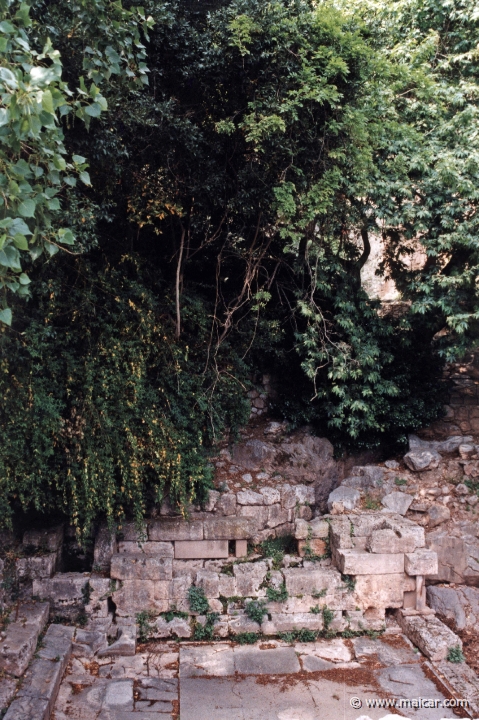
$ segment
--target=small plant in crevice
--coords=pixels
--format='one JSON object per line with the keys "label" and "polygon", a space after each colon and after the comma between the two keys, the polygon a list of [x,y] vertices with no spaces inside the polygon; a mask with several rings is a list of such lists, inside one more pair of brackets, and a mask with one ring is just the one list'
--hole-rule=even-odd
{"label": "small plant in crevice", "polygon": [[83,587],[81,593],[82,591],[82,601],[83,605],[88,605],[90,601],[91,595],[91,591],[92,589],[90,584],[88,580],[85,585]]}
{"label": "small plant in crevice", "polygon": [[334,618],[334,611],[330,609],[326,604],[322,609],[323,622],[324,626],[324,630],[327,632],[329,629],[331,623]]}
{"label": "small plant in crevice", "polygon": [[271,587],[267,587],[266,590],[268,600],[274,602],[283,602],[287,600],[289,596],[288,592],[286,588],[285,582],[284,581],[279,589]]}
{"label": "small plant in crevice", "polygon": [[260,553],[265,557],[271,557],[273,561],[273,569],[278,569],[281,567],[285,554],[296,554],[296,542],[294,537],[290,535],[286,535],[275,538],[268,539],[259,544],[257,548]]}
{"label": "small plant in crevice", "polygon": [[407,485],[407,481],[405,478],[395,477],[394,481],[396,486],[403,486]]}
{"label": "small plant in crevice", "polygon": [[154,617],[151,611],[145,610],[136,614],[136,620],[138,627],[138,638],[139,642],[147,642],[150,638],[154,629],[154,626],[150,624],[150,620]]}
{"label": "small plant in crevice", "polygon": [[456,663],[457,664],[465,662],[465,657],[459,644],[453,646],[448,649],[447,660],[452,663]]}
{"label": "small plant in crevice", "polygon": [[169,611],[162,612],[160,615],[166,622],[171,622],[174,618],[186,619],[189,617],[188,613],[176,610],[176,607],[172,607]]}
{"label": "small plant in crevice", "polygon": [[311,595],[314,599],[318,599],[326,596],[327,592],[327,590],[328,589],[324,588],[320,591],[314,590]]}
{"label": "small plant in crevice", "polygon": [[258,641],[260,637],[260,633],[248,632],[243,632],[245,633],[240,633],[236,635],[233,639],[241,645],[248,644],[253,644]]}
{"label": "small plant in crevice", "polygon": [[196,621],[194,629],[194,640],[210,640],[213,638],[214,630],[214,626],[219,617],[219,613],[216,612],[206,613],[205,619],[205,623],[203,624],[197,621]]}
{"label": "small plant in crevice", "polygon": [[316,641],[319,635],[319,631],[315,631],[305,628],[295,629],[291,631],[282,633],[278,633],[278,637],[285,642],[292,643],[296,641],[301,642],[312,642]]}
{"label": "small plant in crevice", "polygon": [[188,591],[188,600],[191,610],[201,615],[207,614],[209,610],[209,604],[204,592],[203,588],[192,585]]}
{"label": "small plant in crevice", "polygon": [[377,510],[381,509],[381,503],[379,502],[369,494],[365,494],[364,501],[364,508],[368,510]]}
{"label": "small plant in crevice", "polygon": [[320,614],[321,612],[321,610],[318,604],[310,608],[310,613],[315,614]]}
{"label": "small plant in crevice", "polygon": [[356,584],[356,580],[354,576],[347,574],[343,574],[341,575],[342,583],[343,581],[345,587],[350,593],[354,592]]}
{"label": "small plant in crevice", "polygon": [[261,600],[254,600],[249,602],[245,606],[245,613],[249,619],[260,624],[263,622],[263,617],[267,612],[265,606],[265,602]]}

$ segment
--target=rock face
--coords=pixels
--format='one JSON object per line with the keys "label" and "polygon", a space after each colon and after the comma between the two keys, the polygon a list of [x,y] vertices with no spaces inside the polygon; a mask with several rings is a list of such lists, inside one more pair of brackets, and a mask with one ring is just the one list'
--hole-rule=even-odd
{"label": "rock face", "polygon": [[292,483],[309,483],[314,484],[316,492],[315,502],[321,511],[325,510],[328,496],[341,479],[341,466],[333,459],[334,449],[332,445],[327,439],[311,436],[306,434],[299,438],[289,438],[277,443],[255,439],[243,443],[239,443],[233,448],[232,458],[237,465],[246,470],[255,471],[262,469],[270,473],[277,472],[288,481]]}
{"label": "rock face", "polygon": [[438,554],[438,575],[431,576],[430,580],[438,582],[450,582],[479,587],[479,523],[455,522],[445,530],[439,529],[427,534],[427,546]]}
{"label": "rock face", "polygon": [[451,587],[431,586],[427,588],[427,597],[430,607],[434,609],[438,615],[446,620],[451,621],[457,630],[462,630],[466,628],[477,628],[479,624],[479,589],[465,586],[452,588]]}

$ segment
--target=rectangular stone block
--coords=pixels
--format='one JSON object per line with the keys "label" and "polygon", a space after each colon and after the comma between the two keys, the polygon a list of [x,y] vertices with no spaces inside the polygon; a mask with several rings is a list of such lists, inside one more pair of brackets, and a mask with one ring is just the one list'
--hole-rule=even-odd
{"label": "rectangular stone block", "polygon": [[142,554],[129,555],[123,554],[116,554],[112,556],[110,575],[112,579],[127,580],[170,580],[172,577],[172,558],[159,557]]}
{"label": "rectangular stone block", "polygon": [[319,631],[323,629],[323,618],[322,614],[301,613],[291,614],[273,613],[271,616],[271,621],[267,621],[263,623],[262,629],[265,634],[275,634],[285,632],[290,632],[296,630],[306,629],[314,631]]}
{"label": "rectangular stone block", "polygon": [[218,573],[206,570],[198,570],[196,577],[196,586],[202,588],[207,598],[219,598],[219,575]]}
{"label": "rectangular stone block", "polygon": [[165,517],[152,522],[149,527],[149,541],[168,541],[191,540],[203,540],[203,520],[193,520],[189,521],[182,518],[171,518]]}
{"label": "rectangular stone block", "polygon": [[309,568],[290,568],[283,571],[286,588],[290,597],[301,595],[311,595],[325,590],[331,592],[343,585],[340,574],[335,568],[319,568],[314,570]]}
{"label": "rectangular stone block", "polygon": [[49,720],[50,716],[50,706],[48,700],[29,697],[17,697],[12,703],[3,719],[4,720]]}
{"label": "rectangular stone block", "polygon": [[371,553],[380,554],[393,554],[414,552],[416,546],[416,542],[414,537],[410,535],[399,537],[393,529],[379,529],[372,532],[367,544],[367,548]]}
{"label": "rectangular stone block", "polygon": [[221,573],[219,575],[219,596],[228,598],[232,597],[237,596],[237,592],[236,581],[234,577]]}
{"label": "rectangular stone block", "polygon": [[55,552],[47,555],[30,557],[18,558],[15,563],[16,567],[17,578],[21,580],[29,580],[47,578],[52,577],[56,569],[57,561],[57,553]]}
{"label": "rectangular stone block", "polygon": [[298,540],[298,552],[301,557],[308,557],[315,556],[319,557],[323,556],[326,552],[327,547],[325,541],[319,538],[313,538],[310,540]]}
{"label": "rectangular stone block", "polygon": [[235,557],[240,558],[238,557],[243,557],[247,556],[247,541],[245,540],[236,540],[235,543]]}
{"label": "rectangular stone block", "polygon": [[85,592],[89,582],[89,574],[77,573],[62,573],[48,579],[34,580],[33,583],[32,595],[49,600],[53,608],[63,615],[68,611],[82,605],[85,597]]}
{"label": "rectangular stone block", "polygon": [[405,553],[405,572],[409,575],[413,576],[420,575],[424,576],[437,575],[438,571],[438,558],[437,553],[431,550],[423,549],[419,549],[412,553]]}
{"label": "rectangular stone block", "polygon": [[397,613],[396,617],[401,628],[407,637],[433,662],[440,662],[446,659],[449,651],[451,647],[458,646],[462,649],[462,642],[460,638],[434,615],[425,616],[421,615],[406,615],[401,610]]}
{"label": "rectangular stone block", "polygon": [[425,536],[425,531],[423,527],[405,518],[400,518],[399,520],[387,519],[384,524],[385,528],[391,529],[396,533],[399,538],[404,540],[408,539],[409,542],[414,543],[415,549],[424,547],[426,543]]}
{"label": "rectangular stone block", "polygon": [[247,490],[239,491],[237,494],[237,500],[238,504],[243,505],[264,505],[264,496],[261,494],[248,489]]}
{"label": "rectangular stone block", "polygon": [[36,630],[32,625],[23,626],[18,623],[8,625],[5,637],[0,642],[0,670],[17,677],[21,677],[25,671],[32,657],[36,647],[37,640],[41,630]]}
{"label": "rectangular stone block", "polygon": [[23,540],[23,546],[52,552],[56,552],[61,546],[63,541],[64,533],[63,525],[58,526],[42,530],[28,530],[24,533]]}
{"label": "rectangular stone block", "polygon": [[248,506],[239,506],[237,514],[238,518],[247,518],[251,519],[254,523],[257,529],[262,529],[266,527],[268,521],[268,517],[269,509],[271,509],[266,506],[255,506],[252,505]]}
{"label": "rectangular stone block", "polygon": [[32,664],[23,677],[23,682],[17,696],[18,698],[29,697],[38,700],[45,700],[49,703],[50,714],[53,709],[54,704],[59,688],[63,674],[64,668],[63,664],[54,660],[36,659]]}
{"label": "rectangular stone block", "polygon": [[287,509],[283,509],[280,504],[273,504],[267,508],[268,510],[266,527],[273,528],[288,522],[290,518],[289,517],[289,512]]}
{"label": "rectangular stone block", "polygon": [[169,608],[169,590],[170,582],[166,581],[130,580],[125,580],[120,588],[112,593],[112,599],[116,606],[117,614],[122,617],[133,616],[142,611],[149,611],[157,616],[162,612],[166,612]]}
{"label": "rectangular stone block", "polygon": [[216,559],[228,557],[228,540],[203,540],[201,541],[176,541],[174,547],[175,559]]}
{"label": "rectangular stone block", "polygon": [[227,516],[229,517],[220,517],[208,518],[204,520],[204,538],[209,540],[214,539],[238,540],[243,539],[249,539],[255,534],[256,526],[254,519],[247,517]]}
{"label": "rectangular stone block", "polygon": [[125,554],[134,554],[143,553],[147,555],[154,555],[160,557],[174,557],[174,547],[172,542],[152,542],[148,541],[144,543],[140,543],[128,541],[120,541],[118,544],[118,553]]}
{"label": "rectangular stone block", "polygon": [[263,561],[255,563],[245,563],[234,565],[233,570],[236,581],[237,592],[240,597],[266,597],[266,592],[263,586],[268,570],[268,565]]}
{"label": "rectangular stone block", "polygon": [[355,605],[365,610],[371,607],[378,608],[399,608],[403,606],[403,594],[407,587],[405,583],[407,576],[403,573],[399,574],[377,575],[360,575],[355,578],[355,587],[352,596]]}
{"label": "rectangular stone block", "polygon": [[343,574],[354,575],[379,575],[404,573],[404,554],[400,553],[394,554],[380,554],[366,553],[352,549],[339,549],[336,554],[339,569]]}

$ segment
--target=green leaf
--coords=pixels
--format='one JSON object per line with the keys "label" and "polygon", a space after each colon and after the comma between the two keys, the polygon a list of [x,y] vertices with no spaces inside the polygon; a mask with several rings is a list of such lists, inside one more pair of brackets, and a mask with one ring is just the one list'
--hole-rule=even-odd
{"label": "green leaf", "polygon": [[27,240],[25,236],[18,233],[14,236],[13,240],[14,244],[18,249],[23,250],[28,250],[28,244]]}
{"label": "green leaf", "polygon": [[72,245],[75,243],[75,238],[71,230],[67,229],[60,229],[58,232],[58,241],[63,244]]}
{"label": "green leaf", "polygon": [[79,176],[80,180],[85,184],[89,186],[91,185],[90,177],[88,172],[84,171],[79,174]]}
{"label": "green leaf", "polygon": [[23,217],[34,217],[36,208],[36,203],[31,199],[26,199],[20,203],[18,209],[18,213]]}
{"label": "green leaf", "polygon": [[17,270],[21,270],[20,257],[19,253],[17,249],[11,245],[7,245],[0,252],[0,265],[11,268]]}
{"label": "green leaf", "polygon": [[102,109],[100,105],[96,102],[92,103],[92,104],[85,107],[84,110],[87,115],[91,117],[98,117],[101,115]]}
{"label": "green leaf", "polygon": [[43,92],[42,99],[42,106],[45,111],[53,115],[54,113],[54,109],[52,93],[51,94],[50,90],[46,90]]}
{"label": "green leaf", "polygon": [[74,154],[72,157],[73,161],[77,164],[82,164],[86,162],[86,158],[82,156]]}
{"label": "green leaf", "polygon": [[27,274],[22,272],[18,278],[20,284],[23,285],[27,285],[31,283],[31,281]]}
{"label": "green leaf", "polygon": [[10,308],[5,308],[2,310],[0,310],[0,321],[9,326],[11,326],[12,322],[12,312]]}
{"label": "green leaf", "polygon": [[18,83],[16,78],[13,72],[7,68],[3,67],[0,67],[0,79],[9,87],[13,89],[18,89]]}
{"label": "green leaf", "polygon": [[0,127],[7,125],[10,119],[10,113],[8,109],[6,108],[0,108]]}

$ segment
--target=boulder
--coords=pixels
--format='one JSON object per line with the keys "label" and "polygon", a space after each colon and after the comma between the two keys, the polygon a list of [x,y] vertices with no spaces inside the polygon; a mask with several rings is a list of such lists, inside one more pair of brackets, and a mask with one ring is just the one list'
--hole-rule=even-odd
{"label": "boulder", "polygon": [[413,496],[402,492],[396,491],[384,496],[382,499],[382,505],[390,511],[401,515],[405,515],[410,506],[413,501]]}
{"label": "boulder", "polygon": [[445,505],[439,504],[434,504],[428,507],[428,523],[429,528],[433,528],[438,526],[443,523],[448,521],[451,517],[451,513],[449,509]]}
{"label": "boulder", "polygon": [[433,468],[437,468],[442,459],[440,454],[434,450],[420,449],[409,451],[404,457],[403,459],[408,468],[414,472],[418,472]]}
{"label": "boulder", "polygon": [[344,510],[353,510],[359,505],[361,496],[358,490],[342,485],[329,494],[328,501],[327,500],[328,509],[330,513],[335,505],[341,504]]}
{"label": "boulder", "polygon": [[382,467],[373,465],[365,466],[354,466],[351,471],[350,475],[341,483],[344,486],[358,489],[369,490],[378,488],[383,486],[385,472]]}

